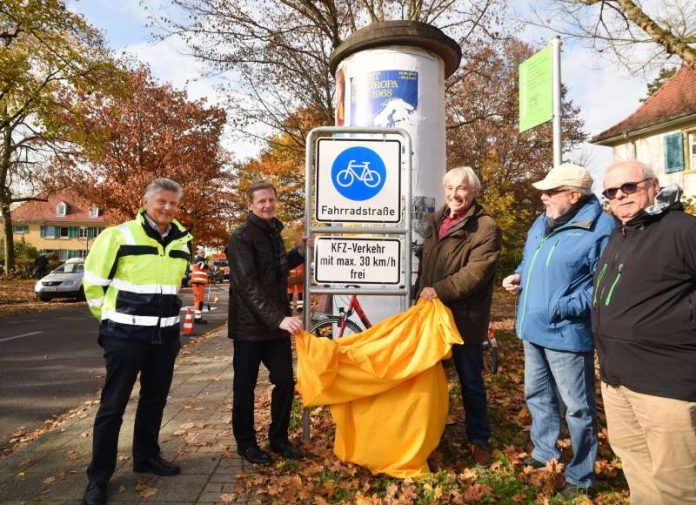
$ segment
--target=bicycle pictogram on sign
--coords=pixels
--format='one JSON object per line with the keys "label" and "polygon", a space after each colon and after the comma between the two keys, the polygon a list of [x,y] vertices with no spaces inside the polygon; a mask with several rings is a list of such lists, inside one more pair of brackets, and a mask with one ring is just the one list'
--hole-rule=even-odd
{"label": "bicycle pictogram on sign", "polygon": [[344,197],[354,201],[363,201],[372,198],[379,193],[384,185],[386,177],[386,170],[384,162],[380,156],[373,150],[362,146],[354,146],[343,151],[336,157],[332,165],[332,182],[337,191]]}
{"label": "bicycle pictogram on sign", "polygon": [[[342,187],[351,187],[356,180],[362,182],[369,188],[373,188],[379,185],[381,181],[381,175],[375,170],[371,170],[369,167],[369,162],[367,161],[359,163],[355,160],[351,160],[346,168],[338,172],[336,179],[336,183]],[[355,170],[360,168],[360,173]]]}

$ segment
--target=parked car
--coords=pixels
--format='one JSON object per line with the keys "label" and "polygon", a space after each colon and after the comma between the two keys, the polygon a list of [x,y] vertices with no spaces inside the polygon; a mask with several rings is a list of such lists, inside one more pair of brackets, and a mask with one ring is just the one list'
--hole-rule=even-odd
{"label": "parked car", "polygon": [[35,283],[35,292],[40,301],[47,301],[53,298],[69,298],[84,299],[84,293],[82,287],[82,280],[84,272],[84,259],[80,258],[69,259],[46,276]]}
{"label": "parked car", "polygon": [[219,272],[218,277],[221,277],[220,281],[229,279],[230,267],[229,269],[228,259],[224,258],[213,259],[213,266],[212,270]]}

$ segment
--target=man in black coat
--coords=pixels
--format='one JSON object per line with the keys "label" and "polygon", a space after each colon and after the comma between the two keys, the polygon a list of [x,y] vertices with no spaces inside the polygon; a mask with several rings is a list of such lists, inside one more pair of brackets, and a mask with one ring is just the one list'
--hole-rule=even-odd
{"label": "man in black coat", "polygon": [[258,446],[254,424],[254,392],[261,362],[269,371],[273,389],[271,403],[271,423],[269,431],[269,448],[286,458],[299,459],[303,454],[288,441],[288,429],[294,391],[290,334],[303,330],[303,322],[298,318],[292,317],[287,292],[289,270],[304,262],[301,247],[286,253],[281,235],[283,225],[275,216],[277,192],[271,182],[261,181],[253,184],[247,192],[247,200],[250,212],[246,221],[232,235],[227,250],[230,267],[229,325],[229,337],[234,340],[233,369],[233,431],[239,454],[251,463],[270,464],[270,455]]}
{"label": "man in black coat", "polygon": [[622,462],[633,505],[677,505],[696,504],[696,217],[683,212],[680,200],[681,190],[677,185],[661,187],[655,174],[647,165],[635,160],[625,160],[610,165],[605,172],[603,193],[619,223],[595,269],[592,320],[600,367],[601,387],[610,445]]}

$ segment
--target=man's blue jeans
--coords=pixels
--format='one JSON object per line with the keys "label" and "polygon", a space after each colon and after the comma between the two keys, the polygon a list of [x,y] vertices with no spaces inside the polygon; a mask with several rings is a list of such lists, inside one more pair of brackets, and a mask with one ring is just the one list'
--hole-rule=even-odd
{"label": "man's blue jeans", "polygon": [[452,357],[459,377],[465,415],[465,428],[468,441],[473,444],[487,443],[491,435],[490,424],[487,409],[487,398],[482,374],[483,370],[483,349],[481,345],[456,345],[452,345]]}
{"label": "man's blue jeans", "polygon": [[573,449],[572,459],[565,464],[565,482],[585,488],[590,487],[595,481],[594,468],[598,445],[596,416],[594,368],[594,352],[579,352],[557,351],[524,341],[525,365],[525,398],[532,418],[531,437],[533,445],[532,457],[539,462],[547,462],[552,459],[561,460],[561,454],[556,445],[560,432],[561,404],[566,406],[566,419]]}

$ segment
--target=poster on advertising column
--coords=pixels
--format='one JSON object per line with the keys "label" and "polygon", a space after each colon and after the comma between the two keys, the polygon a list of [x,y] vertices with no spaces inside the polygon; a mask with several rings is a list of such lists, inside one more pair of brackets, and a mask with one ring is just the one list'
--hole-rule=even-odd
{"label": "poster on advertising column", "polygon": [[362,74],[351,78],[350,84],[351,90],[351,122],[353,126],[396,128],[409,128],[416,119],[414,115],[418,107],[418,72],[410,70],[381,70]]}

